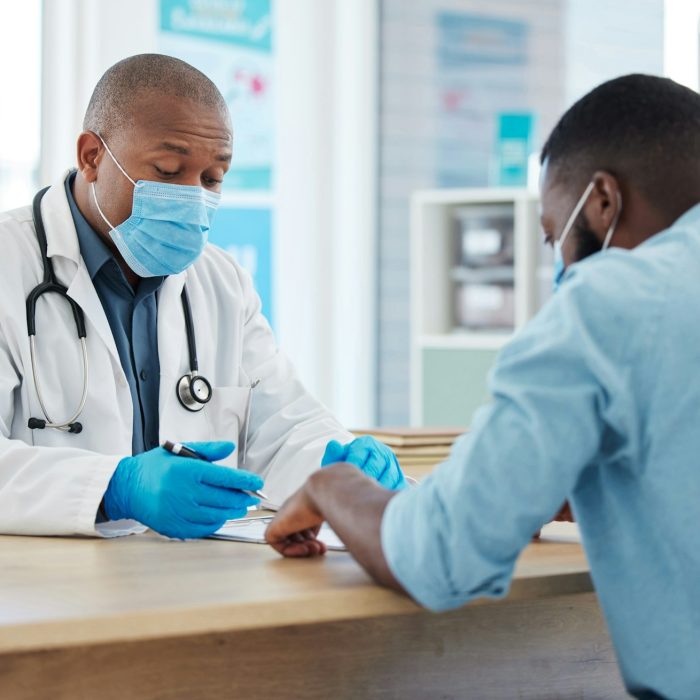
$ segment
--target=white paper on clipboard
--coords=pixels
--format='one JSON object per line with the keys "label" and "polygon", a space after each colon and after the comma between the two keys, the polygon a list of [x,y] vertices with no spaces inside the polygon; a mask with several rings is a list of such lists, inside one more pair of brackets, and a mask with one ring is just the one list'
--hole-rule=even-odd
{"label": "white paper on clipboard", "polygon": [[[265,529],[275,516],[262,516],[229,521],[209,537],[238,542],[245,542],[259,544],[266,544],[265,537]],[[319,532],[318,539],[324,543],[329,551],[348,551],[345,546],[328,524],[324,522]]]}

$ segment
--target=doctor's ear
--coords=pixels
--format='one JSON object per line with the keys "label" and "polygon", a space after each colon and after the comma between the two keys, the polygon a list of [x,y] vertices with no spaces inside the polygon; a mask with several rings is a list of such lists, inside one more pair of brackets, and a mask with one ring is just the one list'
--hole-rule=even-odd
{"label": "doctor's ear", "polygon": [[96,181],[97,177],[97,169],[102,158],[103,146],[99,137],[93,131],[85,131],[79,135],[77,145],[77,156],[78,168],[83,177],[88,183]]}
{"label": "doctor's ear", "polygon": [[602,243],[610,226],[619,218],[621,207],[621,192],[619,180],[613,175],[605,171],[596,171],[591,179],[594,185],[588,204],[584,209],[585,215],[592,228],[600,239]]}

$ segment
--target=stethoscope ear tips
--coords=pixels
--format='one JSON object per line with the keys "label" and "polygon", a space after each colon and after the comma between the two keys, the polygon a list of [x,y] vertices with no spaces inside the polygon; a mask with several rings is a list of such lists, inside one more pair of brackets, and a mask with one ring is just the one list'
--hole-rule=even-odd
{"label": "stethoscope ear tips", "polygon": [[[28,421],[28,428],[32,430],[37,429],[45,429],[47,426],[47,421],[45,420],[32,417]],[[80,422],[73,422],[62,428],[64,430],[66,426],[69,433],[77,434],[82,432],[83,427]],[[48,427],[57,427],[59,426],[51,425]]]}

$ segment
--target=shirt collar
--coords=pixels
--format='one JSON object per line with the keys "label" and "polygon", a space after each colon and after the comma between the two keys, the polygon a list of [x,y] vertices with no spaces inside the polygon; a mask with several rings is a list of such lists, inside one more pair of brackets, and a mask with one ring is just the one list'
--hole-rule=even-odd
{"label": "shirt collar", "polygon": [[114,260],[114,256],[101,239],[99,235],[87,221],[79,209],[72,192],[72,185],[77,173],[73,172],[65,179],[65,186],[68,202],[77,233],[80,251],[92,280],[109,260]]}
{"label": "shirt collar", "polygon": [[700,203],[690,208],[675,221],[670,228],[682,227],[687,225],[692,227],[700,218]]}

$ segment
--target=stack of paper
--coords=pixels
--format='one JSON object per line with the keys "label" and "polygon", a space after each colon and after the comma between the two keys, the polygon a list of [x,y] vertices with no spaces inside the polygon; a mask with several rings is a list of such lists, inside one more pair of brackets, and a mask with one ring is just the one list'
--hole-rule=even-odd
{"label": "stack of paper", "polygon": [[465,428],[381,428],[377,429],[352,431],[357,435],[370,435],[391,447],[397,456],[403,469],[408,472],[415,471],[426,472],[439,463],[447,459],[454,441],[465,432]]}
{"label": "stack of paper", "polygon": [[[213,538],[239,542],[244,542],[260,544],[265,544],[265,531],[274,516],[261,516],[227,521],[225,525],[209,537]],[[317,538],[325,543],[329,551],[347,551],[345,546],[328,524],[324,522]]]}

